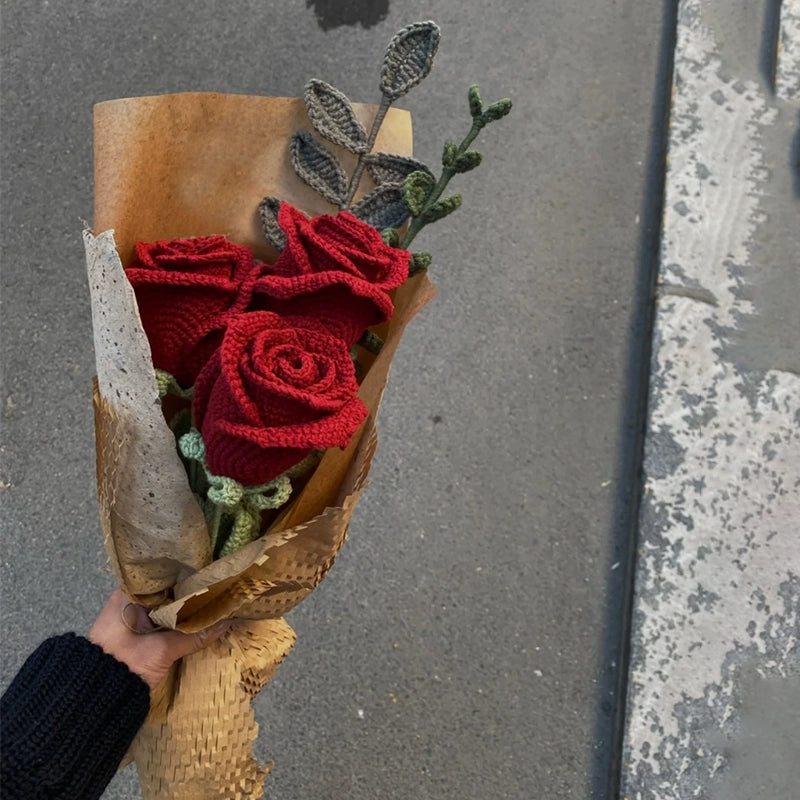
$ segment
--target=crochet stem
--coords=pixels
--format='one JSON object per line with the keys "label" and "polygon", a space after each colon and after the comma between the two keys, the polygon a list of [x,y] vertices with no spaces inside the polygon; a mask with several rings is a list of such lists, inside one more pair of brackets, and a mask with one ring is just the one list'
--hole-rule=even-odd
{"label": "crochet stem", "polygon": [[196,494],[200,494],[200,488],[198,484],[198,471],[197,462],[193,459],[189,461],[189,481],[191,490]]}
{"label": "crochet stem", "polygon": [[[403,239],[399,245],[399,249],[408,249],[410,244],[426,223],[423,221],[425,213],[438,201],[451,179],[457,172],[454,167],[444,167],[441,175],[424,204],[418,216],[413,219],[409,226]],[[465,152],[484,126],[474,121],[471,129],[459,146],[455,157]]]}
{"label": "crochet stem", "polygon": [[222,506],[219,504],[214,504],[214,511],[209,529],[210,535],[212,552],[216,552],[217,543],[222,516]]}
{"label": "crochet stem", "polygon": [[366,152],[359,155],[358,161],[349,184],[345,201],[341,208],[346,211],[349,207],[357,189],[365,166],[365,156],[372,151],[378,132],[393,101],[390,97],[384,94],[373,122],[368,138]]}

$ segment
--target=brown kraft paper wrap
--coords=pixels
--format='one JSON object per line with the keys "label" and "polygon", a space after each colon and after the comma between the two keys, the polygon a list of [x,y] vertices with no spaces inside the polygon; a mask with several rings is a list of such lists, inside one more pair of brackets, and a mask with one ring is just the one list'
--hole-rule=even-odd
{"label": "brown kraft paper wrap", "polygon": [[[95,106],[95,232],[84,232],[91,296],[98,378],[94,387],[98,494],[106,549],[117,579],[131,599],[150,608],[154,622],[188,632],[201,630],[224,618],[237,619],[229,634],[206,649],[179,662],[152,695],[151,713],[128,753],[137,763],[144,799],[261,798],[267,771],[254,760],[251,748],[259,730],[250,703],[291,648],[296,636],[282,615],[309,595],[325,576],[343,542],[377,444],[375,421],[392,359],[406,324],[432,297],[435,291],[424,274],[412,278],[396,292],[393,319],[379,330],[386,345],[368,367],[359,395],[371,413],[345,449],[328,449],[309,481],[261,539],[213,563],[203,515],[191,492],[170,431],[162,415],[147,341],[122,266],[131,260],[136,242],[219,234],[253,249],[258,258],[272,261],[276,255],[261,235],[257,204],[272,194],[312,215],[335,212],[295,175],[288,156],[292,133],[310,128],[302,100],[196,93],[108,101]],[[408,112],[391,109],[374,149],[411,156],[411,121]],[[369,127],[376,108],[356,104],[357,115]],[[336,149],[341,161],[352,171],[355,157]],[[370,189],[365,177],[360,194]]]}

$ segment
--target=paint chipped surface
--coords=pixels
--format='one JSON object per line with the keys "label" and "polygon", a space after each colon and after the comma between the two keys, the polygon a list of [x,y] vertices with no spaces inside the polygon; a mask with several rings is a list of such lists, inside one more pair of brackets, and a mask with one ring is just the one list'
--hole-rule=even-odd
{"label": "paint chipped surface", "polygon": [[[756,737],[767,753],[780,753],[781,726],[767,727],[754,738],[760,716],[748,698],[791,697],[796,700],[780,704],[790,718],[800,710],[800,696],[790,690],[800,676],[798,634],[800,587],[800,375],[768,366],[756,370],[735,359],[732,344],[743,321],[761,313],[747,285],[758,281],[759,269],[752,256],[762,238],[794,235],[765,213],[765,198],[775,191],[765,156],[765,134],[791,107],[782,108],[759,82],[723,69],[712,31],[704,24],[701,0],[684,0],[680,5],[662,249],[645,456],[645,491],[641,513],[622,791],[627,800],[737,799],[755,786],[735,777],[753,769]],[[796,758],[787,756],[757,778],[777,796],[791,796]],[[786,247],[787,258],[796,258],[796,247]],[[797,282],[785,291],[800,292]]]}
{"label": "paint chipped surface", "polygon": [[800,0],[783,0],[781,5],[780,33],[775,85],[777,97],[786,100],[800,100]]}

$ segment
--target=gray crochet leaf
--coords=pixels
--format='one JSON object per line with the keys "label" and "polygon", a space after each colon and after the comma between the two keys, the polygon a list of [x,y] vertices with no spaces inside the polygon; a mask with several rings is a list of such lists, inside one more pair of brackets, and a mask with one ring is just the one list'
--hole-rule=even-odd
{"label": "gray crochet leaf", "polygon": [[412,24],[397,33],[389,43],[384,59],[381,72],[380,87],[383,94],[393,101],[404,95],[427,76],[430,71],[440,40],[440,30],[434,21],[426,21]]}
{"label": "gray crochet leaf", "polygon": [[399,227],[408,218],[408,211],[403,201],[403,188],[401,184],[383,184],[363,198],[350,209],[351,213],[363,221],[379,230]]}
{"label": "gray crochet leaf", "polygon": [[277,198],[273,197],[265,197],[259,205],[259,212],[262,223],[262,227],[266,240],[279,251],[285,247],[286,243],[286,234],[281,228],[278,223],[278,215],[281,201]]}
{"label": "gray crochet leaf", "polygon": [[299,177],[331,203],[338,206],[342,205],[347,191],[347,176],[335,156],[320,142],[308,132],[300,131],[293,136],[291,142],[291,152],[292,164]]}
{"label": "gray crochet leaf", "polygon": [[432,171],[423,163],[413,158],[387,153],[373,153],[364,157],[366,169],[377,186],[386,183],[402,183],[409,174],[416,171],[426,172],[434,177]]}
{"label": "gray crochet leaf", "polygon": [[304,90],[304,99],[309,119],[316,130],[328,140],[356,154],[366,153],[368,149],[367,134],[363,126],[357,118],[349,100],[344,94],[326,82],[313,78],[307,84]]}

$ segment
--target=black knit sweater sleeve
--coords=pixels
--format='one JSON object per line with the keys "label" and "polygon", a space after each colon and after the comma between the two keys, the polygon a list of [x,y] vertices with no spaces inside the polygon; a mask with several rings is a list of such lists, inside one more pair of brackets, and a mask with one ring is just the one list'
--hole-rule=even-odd
{"label": "black knit sweater sleeve", "polygon": [[0,701],[0,796],[5,800],[94,800],[101,796],[149,711],[149,690],[147,684],[126,666],[86,639],[71,633],[46,639],[27,660]]}

